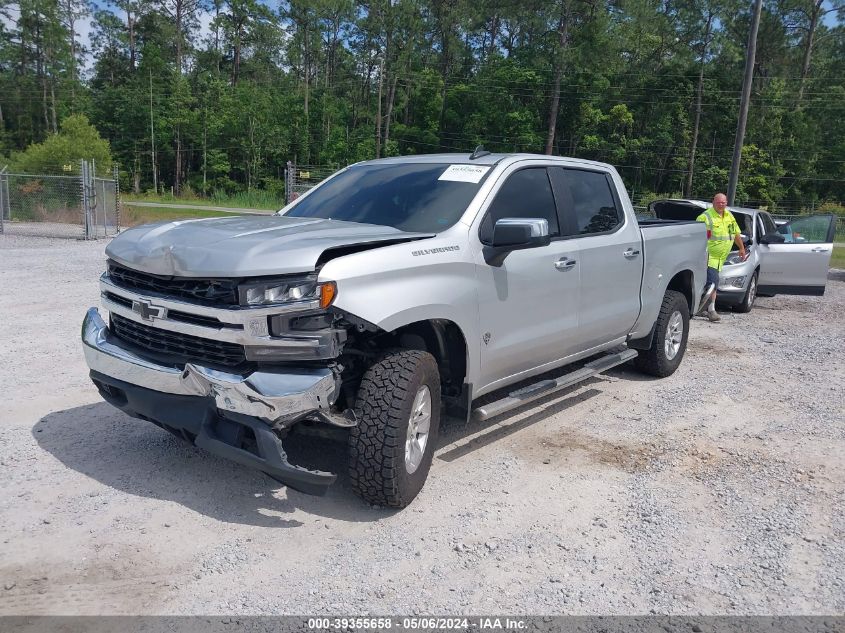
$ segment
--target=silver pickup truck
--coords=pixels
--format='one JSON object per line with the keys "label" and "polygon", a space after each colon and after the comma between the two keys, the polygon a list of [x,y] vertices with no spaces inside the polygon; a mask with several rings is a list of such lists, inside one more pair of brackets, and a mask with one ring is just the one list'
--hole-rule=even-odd
{"label": "silver pickup truck", "polygon": [[[337,476],[289,462],[281,441],[290,433],[342,434],[348,446],[350,480],[354,491],[370,503],[403,508],[415,498],[427,476],[437,441],[442,410],[465,418],[489,419],[630,360],[643,371],[662,377],[674,373],[685,352],[690,314],[697,309],[705,277],[705,227],[698,222],[637,221],[618,173],[609,164],[526,154],[503,155],[477,151],[472,154],[427,155],[364,162],[344,168],[273,216],[220,218],[152,224],[127,230],[109,244],[107,270],[100,279],[101,302],[108,320],[92,307],[83,321],[82,338],[92,380],[105,400],[136,418],[146,419],[209,451],[255,468],[296,490],[322,494]],[[548,371],[572,364],[572,370],[549,379]]]}

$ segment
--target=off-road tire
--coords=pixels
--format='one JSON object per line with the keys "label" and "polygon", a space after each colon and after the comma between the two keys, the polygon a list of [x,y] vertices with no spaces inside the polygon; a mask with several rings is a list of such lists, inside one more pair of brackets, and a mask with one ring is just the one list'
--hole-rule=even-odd
{"label": "off-road tire", "polygon": [[[439,430],[441,395],[439,371],[434,357],[426,352],[414,350],[397,350],[386,353],[365,372],[360,385],[354,407],[358,422],[350,431],[348,442],[349,472],[353,490],[368,503],[384,506],[402,508],[410,504],[422,488],[430,468]],[[428,385],[431,397],[431,417],[428,437],[422,461],[413,473],[408,473],[405,464],[405,444],[413,403],[422,384]]]}
{"label": "off-road tire", "polygon": [[[745,294],[741,303],[734,307],[734,311],[741,313],[747,313],[752,310],[753,304],[756,299],[757,295],[758,272],[756,270],[752,276]],[[752,286],[753,288],[753,294],[752,291]]]}
{"label": "off-road tire", "polygon": [[[635,366],[642,372],[659,377],[671,376],[680,364],[686,349],[689,331],[689,309],[686,298],[679,292],[667,289],[655,325],[655,331],[651,347],[647,350],[640,351],[639,355],[634,362]],[[680,347],[676,355],[670,360],[667,356],[665,350],[667,331],[671,317],[675,312],[679,312],[682,318],[683,330]]]}

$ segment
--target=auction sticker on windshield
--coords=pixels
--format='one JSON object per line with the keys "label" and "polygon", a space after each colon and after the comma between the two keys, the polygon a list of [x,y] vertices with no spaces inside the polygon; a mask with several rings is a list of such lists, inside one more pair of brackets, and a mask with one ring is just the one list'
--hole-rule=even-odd
{"label": "auction sticker on windshield", "polygon": [[450,181],[474,183],[478,183],[487,172],[490,166],[480,166],[459,164],[457,165],[450,165],[438,179],[444,181]]}

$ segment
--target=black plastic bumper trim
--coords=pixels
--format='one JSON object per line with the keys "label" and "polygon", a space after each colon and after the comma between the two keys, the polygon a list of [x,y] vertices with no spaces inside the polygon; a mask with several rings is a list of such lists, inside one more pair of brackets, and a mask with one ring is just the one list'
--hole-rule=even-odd
{"label": "black plastic bumper trim", "polygon": [[736,291],[731,291],[717,290],[717,294],[716,303],[720,305],[735,306],[741,304],[745,297],[747,290],[745,291],[737,289]]}
{"label": "black plastic bumper trim", "polygon": [[814,286],[812,285],[803,286],[799,285],[766,285],[760,284],[758,287],[758,294],[776,295],[781,294],[809,296],[823,296],[825,292],[825,285]]}
{"label": "black plastic bumper trim", "polygon": [[[308,470],[289,463],[281,441],[265,423],[252,417],[228,413],[224,416],[218,411],[212,398],[164,393],[133,385],[91,370],[90,376],[105,400],[131,416],[147,420],[171,430],[180,431],[179,435],[193,441],[195,445],[211,453],[262,472],[290,488],[311,495],[323,495],[336,478],[334,473]],[[239,446],[245,428],[250,429],[255,439],[257,454]]]}

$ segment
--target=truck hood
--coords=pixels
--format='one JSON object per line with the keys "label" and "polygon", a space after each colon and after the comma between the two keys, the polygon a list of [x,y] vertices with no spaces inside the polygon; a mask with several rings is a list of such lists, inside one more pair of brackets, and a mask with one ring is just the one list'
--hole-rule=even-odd
{"label": "truck hood", "polygon": [[106,249],[106,256],[129,268],[157,275],[196,277],[243,277],[276,275],[314,271],[324,252],[334,249],[354,250],[433,237],[433,234],[403,232],[392,227],[324,219],[271,216],[242,216],[180,221],[144,225],[127,230],[114,239]]}

